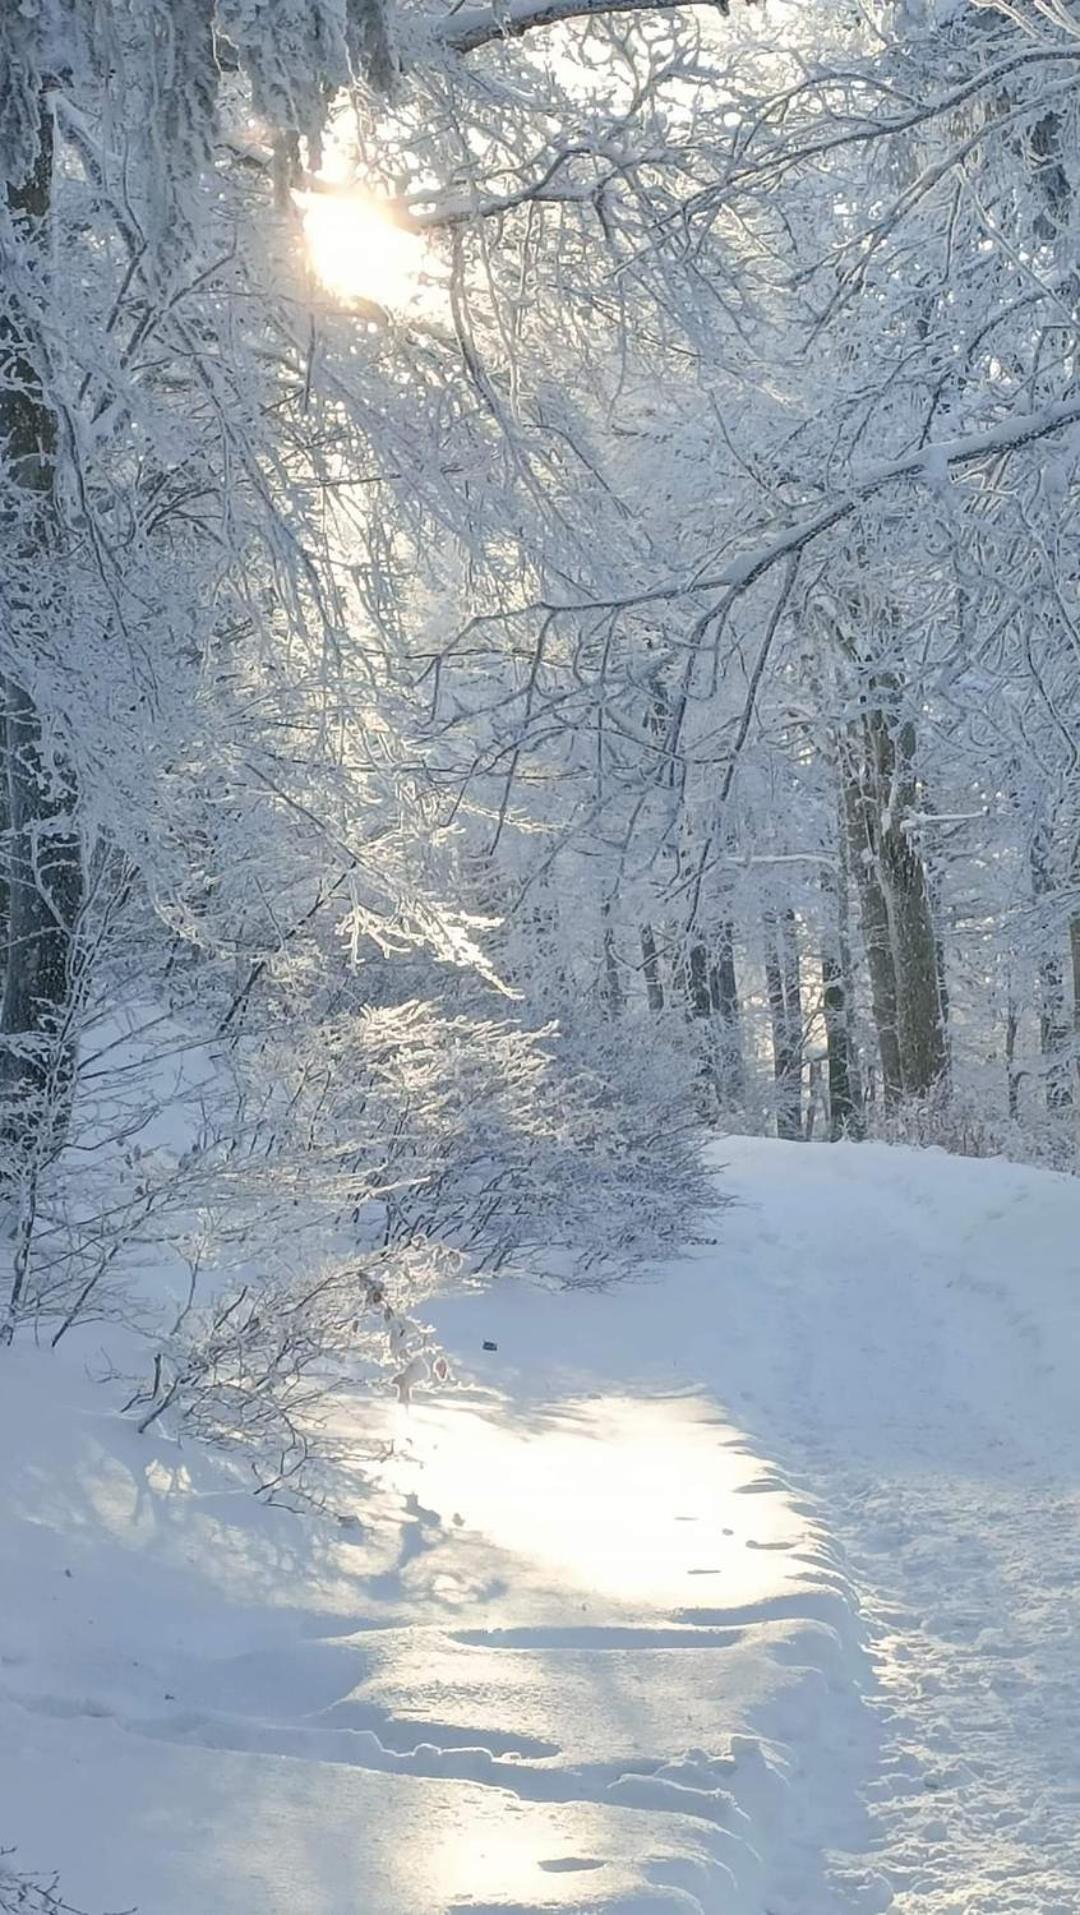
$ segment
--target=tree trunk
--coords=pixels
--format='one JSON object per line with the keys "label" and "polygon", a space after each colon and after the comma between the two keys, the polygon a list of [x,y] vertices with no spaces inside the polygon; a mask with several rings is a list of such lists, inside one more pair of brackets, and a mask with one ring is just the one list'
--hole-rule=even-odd
{"label": "tree trunk", "polygon": [[780,944],[783,975],[784,998],[788,1023],[788,1041],[800,1104],[804,1043],[804,1019],[796,915],[790,907],[781,915]]}
{"label": "tree trunk", "polygon": [[1075,1070],[1074,1076],[1080,1072],[1080,916],[1074,914],[1070,919],[1069,929],[1073,1002],[1073,1035]]}
{"label": "tree trunk", "polygon": [[894,732],[883,709],[869,713],[866,721],[877,803],[874,827],[882,888],[886,905],[896,978],[897,1025],[903,1092],[910,1097],[927,1097],[942,1081],[946,1072],[947,1056],[938,975],[937,943],[925,867],[905,824],[913,813],[916,791],[913,769],[914,729],[905,723]]}
{"label": "tree trunk", "polygon": [[[1040,1009],[1040,1049],[1043,1062],[1045,1099],[1048,1112],[1058,1112],[1072,1105],[1073,1031],[1067,1008],[1063,957],[1055,948],[1053,921],[1042,927],[1043,948],[1038,965]],[[1040,824],[1033,835],[1030,854],[1033,893],[1037,902],[1046,900],[1054,888],[1049,834],[1045,824]]]}
{"label": "tree trunk", "polygon": [[[940,886],[928,870],[926,874],[928,905],[934,935],[935,965],[939,999],[945,1074],[951,1072],[950,1017],[950,1002],[945,941],[941,931],[942,913]],[[929,815],[934,809],[923,794],[922,809]]]}
{"label": "tree trunk", "polygon": [[726,919],[719,927],[715,950],[715,960],[709,972],[709,991],[711,1005],[718,1018],[717,1063],[718,1085],[722,1102],[730,1106],[739,1103],[746,1089],[742,1049],[740,1009],[734,958],[734,936],[732,923]]}
{"label": "tree trunk", "polygon": [[1069,1055],[1072,1034],[1066,1011],[1063,961],[1054,953],[1043,957],[1039,966],[1040,1000],[1040,1046],[1044,1064],[1045,1099],[1048,1112],[1066,1110],[1072,1103],[1071,1063]]}
{"label": "tree trunk", "polygon": [[604,1007],[609,1017],[616,1018],[621,1015],[624,1005],[624,995],[613,927],[606,925],[603,932],[603,975],[601,988]]}
{"label": "tree trunk", "polygon": [[712,1008],[709,984],[709,973],[708,954],[705,944],[699,940],[690,945],[685,970],[685,987],[688,1006],[694,1018],[709,1019]]}
{"label": "tree trunk", "polygon": [[774,1075],[776,1086],[776,1128],[778,1138],[794,1140],[802,1137],[802,1013],[794,914],[788,910],[779,925],[774,917],[767,918],[765,932],[765,971],[773,1041]]}
{"label": "tree trunk", "polygon": [[813,1141],[816,1125],[816,1117],[820,1106],[823,1116],[827,1116],[827,1098],[822,1091],[821,1059],[815,1056],[810,1059],[808,1070],[808,1091],[806,1116],[803,1134],[804,1140],[808,1142]]}
{"label": "tree trunk", "polygon": [[[948,1065],[938,966],[938,949],[925,866],[907,828],[915,809],[914,732],[909,723],[894,726],[883,702],[863,716],[845,782],[853,859],[859,879],[875,1016],[881,1045],[886,1104],[895,1104],[899,1096],[926,1097],[943,1081]],[[895,687],[879,679],[873,688],[895,700]]]}
{"label": "tree trunk", "polygon": [[[8,877],[8,865],[10,857],[10,818],[9,814],[6,745],[7,738],[5,702],[0,692],[0,995],[3,990],[3,982],[7,967],[8,933],[10,902],[10,889]],[[0,687],[6,682],[0,678]]]}
{"label": "tree trunk", "polygon": [[[57,568],[55,497],[57,423],[47,404],[35,355],[33,315],[16,310],[0,319],[0,459],[14,499],[8,601],[15,627],[11,651],[25,662],[3,682],[2,759],[7,835],[5,966],[0,1013],[0,1141],[20,1154],[53,1149],[66,1117],[75,1063],[71,1015],[78,921],[83,901],[82,849],[75,822],[76,796],[72,771],[63,761],[36,705],[31,675],[37,629],[66,615],[41,586]],[[39,117],[39,151],[28,179],[7,187],[7,207],[14,226],[32,240],[49,217],[52,168],[51,120],[43,97]]]}
{"label": "tree trunk", "polygon": [[1018,1032],[1018,1010],[1010,988],[1006,1009],[1005,1052],[1007,1087],[1007,1104],[1009,1120],[1016,1121],[1019,1111],[1019,1078],[1015,1064],[1016,1043]]}
{"label": "tree trunk", "polygon": [[[852,996],[850,958],[845,922],[847,913],[846,884],[842,861],[840,875],[824,867],[822,884],[826,905],[826,921],[821,955],[830,1137],[834,1142],[844,1137],[858,1138],[863,1135],[862,1098],[851,1021]],[[830,903],[835,923],[828,922]]]}
{"label": "tree trunk", "polygon": [[836,917],[836,943],[840,977],[844,995],[845,1028],[847,1033],[848,1071],[854,1118],[849,1134],[861,1137],[865,1135],[865,1101],[855,1025],[856,991],[850,932],[850,878],[847,847],[842,829],[839,833],[838,859],[835,877]]}
{"label": "tree trunk", "polygon": [[903,1088],[907,1096],[925,1097],[937,1088],[945,1077],[947,1059],[938,978],[936,943],[922,861],[895,825],[882,834],[882,858],[886,873],[885,894],[896,965],[898,1030]]}
{"label": "tree trunk", "polygon": [[649,1008],[654,1012],[662,1012],[666,1003],[655,936],[651,925],[645,924],[641,930],[640,937],[642,953],[642,965]]}
{"label": "tree trunk", "polygon": [[879,880],[872,827],[873,803],[854,735],[845,740],[841,753],[845,825],[851,863],[855,876],[871,992],[871,1008],[881,1061],[883,1099],[886,1109],[894,1108],[903,1095],[897,1007],[897,983],[887,907]]}

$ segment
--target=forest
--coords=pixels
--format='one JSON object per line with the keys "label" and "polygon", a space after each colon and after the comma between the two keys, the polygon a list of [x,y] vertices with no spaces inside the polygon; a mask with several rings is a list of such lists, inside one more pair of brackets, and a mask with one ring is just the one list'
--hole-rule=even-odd
{"label": "forest", "polygon": [[[725,1139],[774,1138],[804,1150],[916,1146],[1073,1176],[1080,1114],[1080,19],[1067,0],[476,0],[0,0],[0,1380],[21,1349],[88,1352],[133,1434],[219,1451],[265,1503],[315,1520],[337,1506],[343,1460],[333,1406],[345,1389],[406,1405],[453,1387],[456,1370],[430,1314],[496,1279],[572,1293],[586,1312],[693,1244],[726,1243]],[[36,1871],[11,1902],[1,1908],[61,1908]]]}

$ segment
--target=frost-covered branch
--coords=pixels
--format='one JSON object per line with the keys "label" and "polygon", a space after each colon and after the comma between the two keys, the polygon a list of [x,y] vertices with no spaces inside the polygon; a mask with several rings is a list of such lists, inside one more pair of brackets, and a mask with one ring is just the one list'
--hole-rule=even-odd
{"label": "frost-covered branch", "polygon": [[627,13],[651,14],[693,9],[726,15],[730,9],[726,0],[511,0],[507,6],[464,6],[450,11],[436,29],[436,39],[442,45],[459,53],[467,53],[503,39],[516,39],[530,32],[554,25]]}

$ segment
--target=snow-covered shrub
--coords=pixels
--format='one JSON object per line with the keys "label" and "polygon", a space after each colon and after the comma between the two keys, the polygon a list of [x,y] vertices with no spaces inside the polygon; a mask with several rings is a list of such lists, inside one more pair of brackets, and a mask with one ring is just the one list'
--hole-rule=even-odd
{"label": "snow-covered shrub", "polygon": [[440,1377],[440,1359],[421,1323],[424,1301],[445,1284],[512,1272],[566,1283],[605,1281],[685,1236],[706,1193],[697,1165],[696,1132],[673,1096],[646,1104],[622,1095],[597,1069],[569,1065],[552,1031],[525,1031],[505,1015],[469,1018],[429,1000],[370,1009],[339,1010],[301,1039],[294,1023],[268,1028],[240,1039],[230,1059],[240,1085],[232,1133],[180,1161],[176,1173],[191,1185],[196,1161],[207,1197],[197,1232],[208,1248],[195,1297],[157,1348],[153,1377],[131,1403],[144,1425],[162,1415],[206,1438],[273,1459],[275,1478],[309,1453],[320,1399],[342,1382],[382,1380],[403,1395]]}
{"label": "snow-covered shrub", "polygon": [[976,1158],[998,1157],[1076,1174],[1080,1173],[1080,1152],[1072,1108],[1056,1113],[1028,1113],[1021,1122],[987,1109],[984,1101],[961,1090],[947,1090],[922,1101],[907,1100],[892,1110],[874,1110],[868,1134],[884,1141],[923,1148],[937,1147],[955,1155]]}
{"label": "snow-covered shrub", "polygon": [[[424,1303],[444,1286],[511,1274],[562,1284],[609,1282],[686,1238],[709,1195],[700,1167],[690,1050],[659,1074],[644,1018],[613,1021],[581,1007],[563,1030],[471,968],[453,966],[418,948],[386,956],[369,943],[354,963],[333,905],[313,917],[274,957],[240,968],[157,934],[137,904],[130,939],[159,997],[87,1009],[82,1073],[64,1154],[43,1165],[15,1219],[21,1281],[12,1320],[55,1342],[86,1322],[124,1325],[129,1409],[143,1429],[157,1422],[235,1451],[264,1493],[304,1495],[330,1454],[322,1407],[339,1387],[373,1386],[406,1396],[445,1375],[424,1321]],[[124,938],[114,988],[135,991]]]}

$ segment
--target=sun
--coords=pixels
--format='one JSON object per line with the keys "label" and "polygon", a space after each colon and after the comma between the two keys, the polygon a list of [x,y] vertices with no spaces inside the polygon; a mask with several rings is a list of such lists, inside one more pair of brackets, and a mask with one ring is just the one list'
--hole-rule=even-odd
{"label": "sun", "polygon": [[396,223],[371,195],[360,191],[335,191],[297,194],[312,269],[327,290],[343,299],[365,299],[396,311],[412,305],[420,295],[426,249],[422,237]]}

